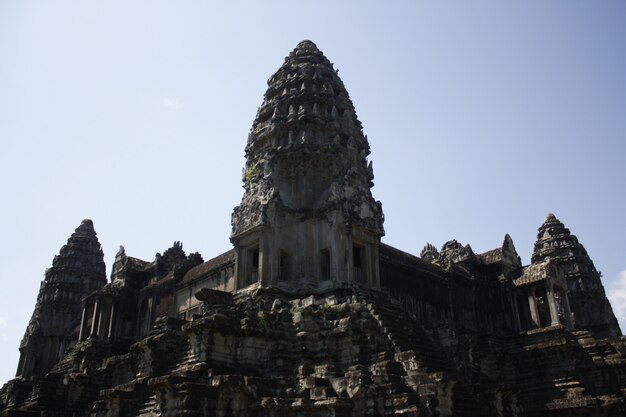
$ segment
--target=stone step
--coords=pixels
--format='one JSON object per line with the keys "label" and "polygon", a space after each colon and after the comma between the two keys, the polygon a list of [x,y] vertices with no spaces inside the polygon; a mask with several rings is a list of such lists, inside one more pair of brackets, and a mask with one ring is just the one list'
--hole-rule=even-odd
{"label": "stone step", "polygon": [[137,417],[152,417],[158,415],[157,405],[156,394],[152,394],[147,396],[142,403],[138,407]]}
{"label": "stone step", "polygon": [[409,315],[399,306],[378,305],[375,302],[367,305],[375,318],[379,321],[390,340],[395,347],[400,350],[415,350],[424,367],[428,368],[441,370],[450,368],[446,360],[441,353],[436,349],[423,331],[417,325],[413,326],[406,326],[406,323],[414,322]]}

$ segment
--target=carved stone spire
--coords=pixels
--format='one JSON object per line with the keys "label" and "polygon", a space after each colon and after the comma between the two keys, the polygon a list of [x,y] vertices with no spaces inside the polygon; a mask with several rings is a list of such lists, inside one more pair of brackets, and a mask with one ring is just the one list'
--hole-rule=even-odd
{"label": "carved stone spire", "polygon": [[511,236],[507,233],[503,239],[503,243],[501,248],[502,256],[502,261],[505,271],[509,271],[517,269],[522,267],[521,259],[517,252]]}
{"label": "carved stone spire", "polygon": [[86,291],[90,292],[100,288],[106,284],[106,278],[105,265],[103,259],[103,253],[93,226],[93,222],[89,219],[84,219],[76,229],[67,242],[60,250],[58,255],[54,257],[52,267],[45,271],[45,283],[78,283],[82,285]]}
{"label": "carved stone spire", "polygon": [[68,347],[77,340],[75,333],[80,322],[82,309],[82,299],[90,293],[99,289],[106,284],[105,266],[101,247],[99,243],[91,220],[83,220],[54,259],[52,265],[45,273],[45,279],[41,284],[36,306],[20,346],[21,357],[18,367],[17,376],[28,378],[45,374],[55,364],[59,361]]}
{"label": "carved stone spire", "polygon": [[[245,191],[241,204],[233,210],[231,239],[235,245],[249,247],[251,260],[249,266],[241,265],[240,270],[248,270],[253,276],[242,277],[240,288],[260,279],[266,284],[295,279],[313,282],[332,280],[350,281],[361,272],[349,272],[350,259],[355,258],[356,265],[362,261],[359,254],[354,255],[353,244],[362,249],[377,244],[383,233],[383,217],[381,204],[372,198],[373,172],[368,163],[369,146],[347,91],[332,65],[312,41],[303,41],[292,51],[278,70],[268,81],[268,88],[252,126],[246,149],[246,165],[243,176]],[[374,270],[373,249],[368,249],[368,255],[363,254],[363,262],[367,260],[369,271],[362,277],[368,284],[377,286],[378,277]],[[245,256],[244,251],[238,251],[242,263]],[[244,238],[253,232],[253,238]]]}
{"label": "carved stone spire", "polygon": [[422,250],[421,249],[420,256],[421,258],[428,262],[434,263],[439,261],[440,255],[438,251],[435,246],[430,243],[426,243],[426,244]]}
{"label": "carved stone spire", "polygon": [[115,257],[114,263],[112,268],[111,277],[111,282],[119,281],[124,282],[125,278],[126,266],[128,262],[128,258],[126,254],[125,248],[121,245]]}
{"label": "carved stone spire", "polygon": [[564,224],[557,219],[554,214],[550,213],[546,215],[544,223],[539,227],[532,257],[532,264],[540,263],[549,260],[555,261],[563,271],[567,280],[569,301],[575,320],[575,327],[581,329],[594,332],[597,336],[611,336],[621,334],[618,324],[604,290],[600,275],[583,246]]}

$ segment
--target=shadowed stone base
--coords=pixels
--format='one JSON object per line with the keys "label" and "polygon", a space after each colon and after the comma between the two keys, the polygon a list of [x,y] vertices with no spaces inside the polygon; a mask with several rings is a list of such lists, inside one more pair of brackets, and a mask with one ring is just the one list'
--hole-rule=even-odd
{"label": "shadowed stone base", "polygon": [[443,345],[438,333],[417,325],[399,305],[382,293],[355,287],[346,287],[304,297],[274,289],[258,289],[232,294],[204,289],[198,296],[204,303],[204,314],[191,321],[163,317],[158,319],[149,335],[123,352],[111,344],[92,339],[78,344],[47,376],[34,383],[16,379],[1,389],[3,416],[337,416],[401,415],[408,416],[489,416],[574,415],[582,409],[587,416],[623,415],[625,408],[623,396],[626,385],[625,348],[623,338],[596,340],[583,331],[571,332],[559,325],[509,338],[496,338],[484,335],[456,335],[456,343]]}

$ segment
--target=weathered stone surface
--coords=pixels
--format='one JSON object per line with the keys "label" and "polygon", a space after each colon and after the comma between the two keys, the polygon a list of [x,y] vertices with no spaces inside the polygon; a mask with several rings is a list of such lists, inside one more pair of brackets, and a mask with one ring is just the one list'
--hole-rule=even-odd
{"label": "weathered stone surface", "polygon": [[231,237],[238,254],[238,288],[258,282],[263,286],[276,286],[294,289],[306,285],[312,288],[329,288],[339,282],[357,281],[378,287],[377,247],[383,232],[383,216],[381,204],[373,199],[371,192],[373,176],[372,163],[368,163],[369,145],[348,94],[331,63],[311,41],[302,41],[268,82],[268,88],[253,124],[246,149],[247,160],[244,175],[245,192],[241,203],[233,212]]}
{"label": "weathered stone surface", "polygon": [[64,354],[76,341],[76,336],[73,332],[77,323],[81,320],[82,306],[82,298],[105,285],[106,277],[102,251],[91,220],[83,220],[54,259],[52,265],[45,273],[45,278],[41,285],[36,306],[20,346],[20,362],[18,366],[17,376],[26,379],[44,375],[62,358]]}
{"label": "weathered stone surface", "polygon": [[199,253],[186,254],[179,241],[149,262],[127,256],[123,246],[115,257],[109,284],[105,283],[103,257],[90,221],[81,223],[47,273],[23,344],[18,376],[0,389],[0,416],[108,417],[113,416],[228,417],[406,416],[626,416],[626,344],[602,288],[600,276],[583,247],[552,214],[540,228],[531,264],[523,266],[509,234],[499,247],[481,254],[452,239],[439,250],[427,243],[420,258],[381,243],[383,218],[381,206],[371,195],[372,168],[366,159],[370,149],[347,93],[334,68],[311,41],[301,42],[268,82],[268,89],[248,139],[244,197],[233,213],[232,250],[204,262]]}
{"label": "weathered stone surface", "polygon": [[87,415],[94,416],[128,415],[209,416],[234,415],[256,416],[341,415],[506,415],[510,416],[558,414],[558,410],[574,411],[584,405],[587,415],[619,415],[623,410],[624,368],[624,345],[621,339],[600,342],[587,332],[571,332],[559,326],[513,337],[464,334],[452,355],[441,348],[431,330],[419,325],[404,312],[400,304],[382,293],[357,287],[347,287],[304,298],[276,290],[259,289],[249,293],[239,293],[221,308],[189,322],[165,317],[158,319],[149,335],[131,347],[129,353],[115,354],[109,346],[95,339],[79,343],[72,354],[75,359],[64,371],[65,378],[54,372],[36,382],[31,400],[19,403],[22,409],[37,413],[40,408],[61,415]]}
{"label": "weathered stone surface", "polygon": [[545,221],[539,229],[532,257],[532,262],[536,263],[547,260],[552,260],[558,264],[563,271],[567,280],[567,293],[575,321],[575,328],[590,331],[598,336],[613,336],[621,334],[618,324],[606,295],[598,272],[583,246],[578,240],[551,212],[546,216]]}

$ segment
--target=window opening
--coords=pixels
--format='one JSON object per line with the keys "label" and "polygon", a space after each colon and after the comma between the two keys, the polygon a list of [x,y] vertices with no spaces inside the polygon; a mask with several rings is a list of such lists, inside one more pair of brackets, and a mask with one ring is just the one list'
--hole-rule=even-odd
{"label": "window opening", "polygon": [[246,285],[250,285],[258,281],[259,257],[259,248],[254,248],[249,250],[248,256],[249,260],[247,281]]}
{"label": "window opening", "polygon": [[330,251],[327,249],[323,249],[321,252],[320,258],[321,276],[322,280],[330,280]]}
{"label": "window opening", "polygon": [[353,245],[353,262],[355,281],[361,283],[366,283],[364,265],[364,248],[357,245]]}
{"label": "window opening", "polygon": [[287,280],[289,279],[289,275],[290,257],[287,253],[281,251],[279,262],[279,279],[282,280]]}

